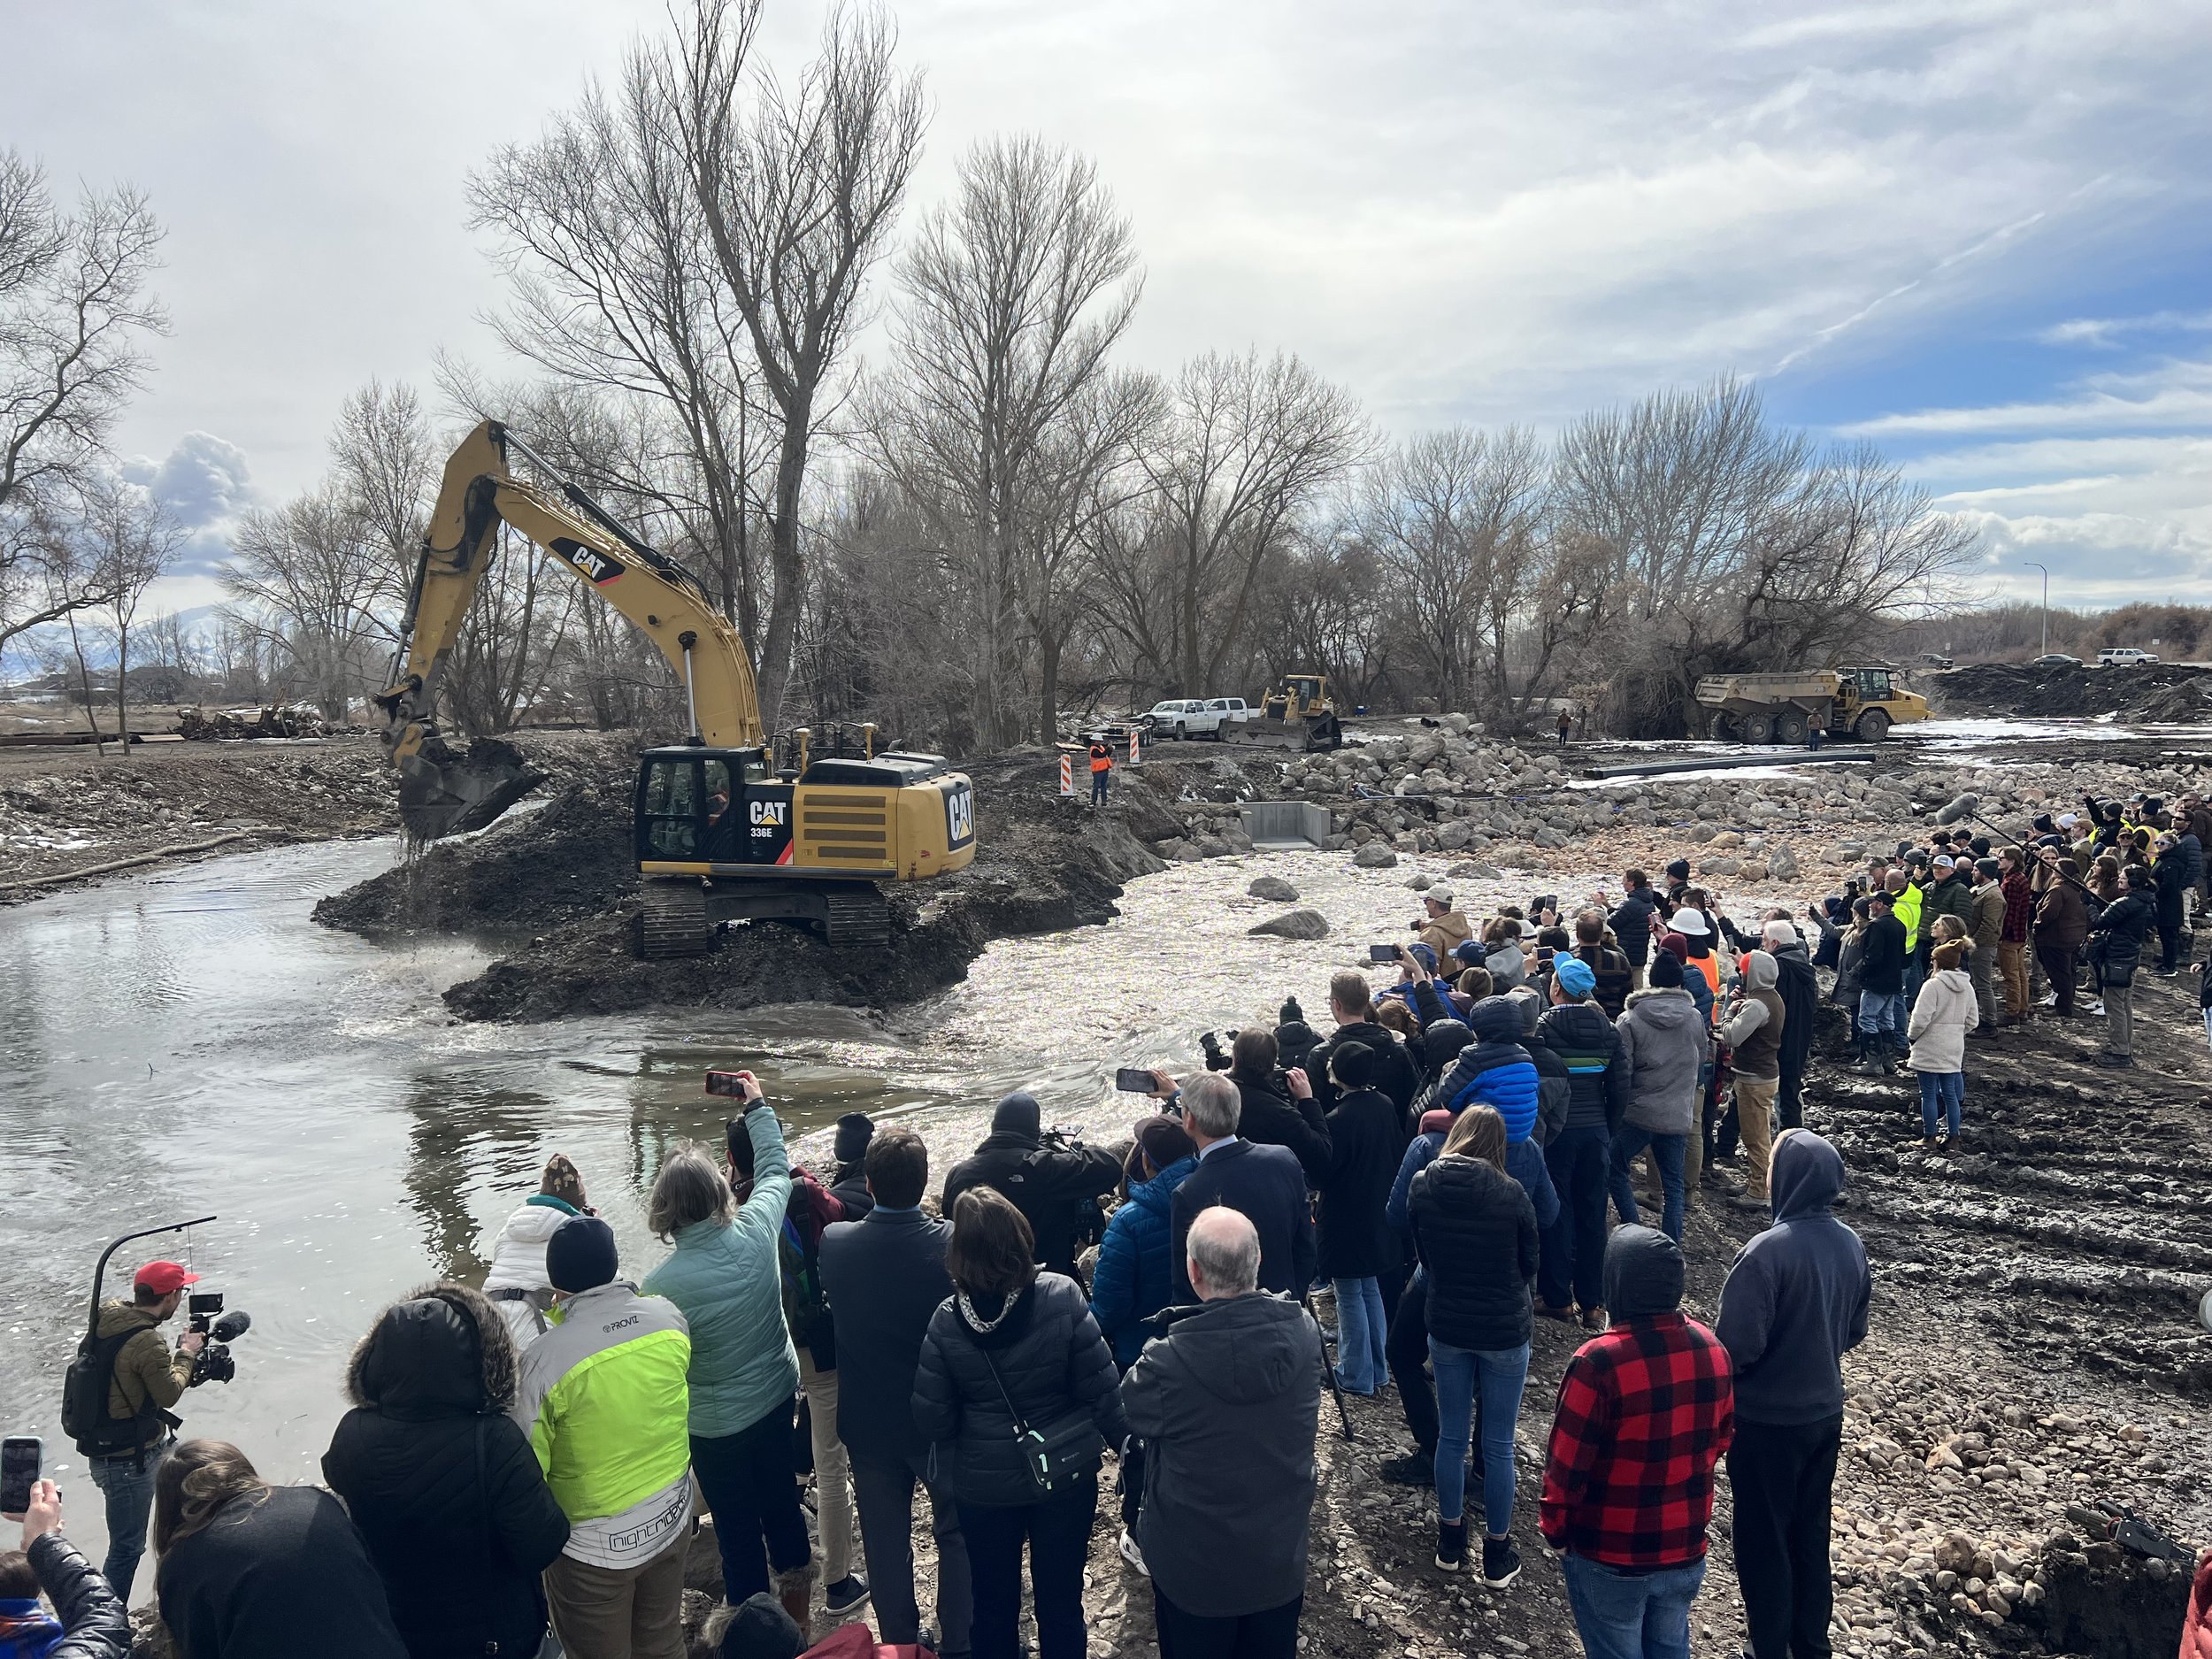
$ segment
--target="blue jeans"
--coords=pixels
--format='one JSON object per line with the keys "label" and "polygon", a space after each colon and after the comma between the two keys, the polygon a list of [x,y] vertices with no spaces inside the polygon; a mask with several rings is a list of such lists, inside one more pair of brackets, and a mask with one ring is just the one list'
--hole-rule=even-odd
{"label": "blue jeans", "polygon": [[1639,1574],[1627,1572],[1570,1552],[1563,1560],[1571,1607],[1587,1659],[1687,1659],[1689,1649],[1689,1609],[1701,1586],[1707,1565],[1703,1558],[1682,1566]]}
{"label": "blue jeans", "polygon": [[1659,1133],[1626,1124],[1610,1138],[1610,1183],[1613,1201],[1624,1224],[1641,1224],[1631,1170],[1634,1158],[1648,1145],[1658,1167],[1663,1194],[1662,1229],[1678,1244],[1682,1235],[1685,1211],[1686,1136]]}
{"label": "blue jeans", "polygon": [[1456,1348],[1431,1336],[1430,1348],[1439,1396],[1440,1428],[1434,1467],[1440,1519],[1449,1524],[1463,1518],[1465,1462],[1471,1435],[1475,1391],[1479,1381],[1484,1462],[1483,1493],[1486,1531],[1492,1537],[1503,1537],[1510,1531],[1516,1493],[1514,1435],[1531,1353],[1528,1343],[1508,1350],[1481,1351]]}
{"label": "blue jeans", "polygon": [[175,1443],[173,1438],[147,1449],[142,1471],[132,1455],[89,1459],[88,1468],[94,1485],[104,1494],[105,1522],[110,1540],[102,1571],[118,1599],[128,1604],[136,1568],[144,1552],[157,1471]]}
{"label": "blue jeans", "polygon": [[1908,1003],[1905,995],[1861,991],[1857,1012],[1857,1029],[1864,1036],[1871,1037],[1886,1030],[1893,1033],[1897,1041],[1903,1041],[1909,1021]]}
{"label": "blue jeans", "polygon": [[1947,1119],[1947,1133],[1955,1139],[1961,1132],[1963,1091],[1963,1072],[1939,1073],[1923,1071],[1917,1073],[1924,1135],[1931,1137],[1937,1135],[1939,1118]]}
{"label": "blue jeans", "polygon": [[1386,1347],[1388,1323],[1376,1277],[1333,1280],[1339,1333],[1337,1380],[1343,1390],[1361,1395],[1372,1395],[1388,1377]]}

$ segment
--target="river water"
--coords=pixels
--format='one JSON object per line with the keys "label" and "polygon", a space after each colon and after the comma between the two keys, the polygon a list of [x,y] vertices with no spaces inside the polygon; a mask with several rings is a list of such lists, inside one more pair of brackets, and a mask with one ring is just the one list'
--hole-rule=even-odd
{"label": "river water", "polygon": [[[340,1413],[345,1355],[385,1302],[436,1277],[480,1279],[491,1232],[534,1187],[548,1153],[566,1152],[618,1234],[627,1272],[645,1271],[664,1253],[642,1225],[642,1192],[670,1143],[719,1136],[723,1113],[702,1091],[705,1069],[743,1064],[762,1073],[802,1156],[826,1156],[830,1123],[849,1110],[909,1118],[930,1142],[936,1171],[979,1138],[996,1097],[1028,1087],[1048,1116],[1102,1138],[1125,1133],[1144,1108],[1110,1087],[1117,1065],[1194,1065],[1199,1033],[1267,1020],[1289,991],[1325,1028],[1328,973],[1359,963],[1368,941],[1400,941],[1417,907],[1405,885],[1416,864],[1372,872],[1318,852],[1187,864],[1133,884],[1114,923],[993,945],[960,987],[885,1024],[825,1006],[518,1026],[465,1025],[446,1017],[437,993],[488,960],[493,942],[372,943],[313,925],[313,901],[389,867],[396,841],[336,842],[219,859],[0,910],[0,1432],[42,1435],[73,1533],[96,1558],[104,1543],[96,1495],[58,1426],[59,1380],[84,1322],[94,1262],[112,1237],[211,1213],[215,1222],[122,1247],[106,1282],[115,1294],[139,1261],[174,1256],[254,1317],[235,1348],[238,1380],[194,1390],[180,1408],[188,1432],[236,1440],[271,1479],[309,1480]],[[1320,944],[1248,937],[1252,923],[1280,910],[1242,891],[1260,868],[1292,879],[1333,927]],[[1456,883],[1466,909],[1525,898],[1534,879],[1512,875],[1511,885]]]}

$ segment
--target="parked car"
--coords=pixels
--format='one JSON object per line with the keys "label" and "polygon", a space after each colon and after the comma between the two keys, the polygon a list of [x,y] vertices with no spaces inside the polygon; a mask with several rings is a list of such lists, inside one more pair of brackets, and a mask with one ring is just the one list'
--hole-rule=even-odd
{"label": "parked car", "polygon": [[1224,723],[1229,717],[1225,710],[1211,707],[1202,699],[1174,699],[1159,702],[1139,720],[1154,735],[1181,739],[1218,735]]}
{"label": "parked car", "polygon": [[1916,660],[1919,665],[1941,670],[1950,670],[1954,665],[1953,659],[1947,656],[1932,652],[1923,652],[1918,655]]}
{"label": "parked car", "polygon": [[[1209,699],[1206,705],[1209,713],[1220,714],[1223,725],[1240,724],[1248,720],[1251,712],[1242,697],[1223,697]],[[1220,735],[1220,728],[1217,726],[1217,735]]]}
{"label": "parked car", "polygon": [[2053,652],[2033,658],[2030,665],[2046,668],[2083,666],[2081,659],[2067,654]]}
{"label": "parked car", "polygon": [[2159,657],[2138,648],[2108,648],[2100,651],[2098,660],[2101,666],[2127,666],[2154,665],[2160,663]]}

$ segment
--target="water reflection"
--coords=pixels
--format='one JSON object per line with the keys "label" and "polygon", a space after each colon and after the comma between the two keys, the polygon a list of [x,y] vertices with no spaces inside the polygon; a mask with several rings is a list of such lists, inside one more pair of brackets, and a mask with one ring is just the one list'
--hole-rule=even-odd
{"label": "water reflection", "polygon": [[404,1184],[420,1217],[426,1256],[436,1276],[480,1285],[490,1262],[474,1249],[480,1231],[472,1199],[483,1190],[525,1194],[535,1188],[542,1159],[537,1151],[552,1100],[540,1091],[503,1086],[481,1071],[449,1071],[416,1078],[405,1104],[411,1119]]}

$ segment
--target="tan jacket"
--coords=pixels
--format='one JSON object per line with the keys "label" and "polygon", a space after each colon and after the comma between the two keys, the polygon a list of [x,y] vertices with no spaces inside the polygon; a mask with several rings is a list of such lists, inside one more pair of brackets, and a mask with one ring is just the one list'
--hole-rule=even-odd
{"label": "tan jacket", "polygon": [[1447,963],[1455,949],[1472,937],[1471,924],[1463,914],[1455,910],[1425,921],[1417,933],[1417,941],[1429,945],[1436,953],[1440,964]]}
{"label": "tan jacket", "polygon": [[135,1325],[141,1333],[124,1344],[118,1354],[109,1393],[110,1416],[127,1418],[135,1415],[149,1398],[158,1407],[172,1408],[182,1395],[195,1363],[192,1356],[180,1352],[173,1354],[158,1333],[157,1323],[150,1310],[125,1301],[109,1301],[102,1305],[96,1334],[111,1338]]}
{"label": "tan jacket", "polygon": [[2006,907],[2005,896],[2000,883],[1993,879],[1975,889],[1973,906],[1969,921],[1970,937],[1977,949],[1989,949],[2000,942],[2003,932]]}

